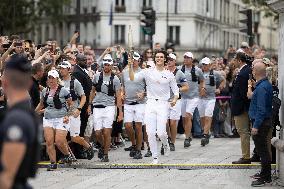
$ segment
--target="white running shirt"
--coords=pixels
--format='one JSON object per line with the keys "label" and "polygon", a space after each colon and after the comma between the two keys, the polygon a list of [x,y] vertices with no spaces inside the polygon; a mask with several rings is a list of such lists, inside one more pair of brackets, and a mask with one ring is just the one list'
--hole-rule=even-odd
{"label": "white running shirt", "polygon": [[150,99],[156,99],[168,101],[170,97],[170,91],[172,90],[173,94],[178,96],[179,94],[179,88],[178,88],[174,74],[167,70],[160,71],[155,68],[147,68],[149,69],[144,69],[138,73],[134,74],[135,79],[140,80],[141,80],[145,79],[146,83],[147,98]]}

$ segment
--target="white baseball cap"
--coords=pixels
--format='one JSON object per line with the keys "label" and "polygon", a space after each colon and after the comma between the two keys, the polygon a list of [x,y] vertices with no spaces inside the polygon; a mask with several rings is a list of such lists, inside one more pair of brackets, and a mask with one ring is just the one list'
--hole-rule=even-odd
{"label": "white baseball cap", "polygon": [[193,54],[191,52],[187,52],[183,55],[186,56],[189,58],[193,58]]}
{"label": "white baseball cap", "polygon": [[247,42],[242,42],[241,44],[241,48],[248,48],[249,46]]}
{"label": "white baseball cap", "polygon": [[172,53],[170,53],[169,56],[169,58],[176,60],[176,55]]}
{"label": "white baseball cap", "polygon": [[244,50],[240,48],[235,52],[237,53],[242,52],[240,53],[244,53]]}
{"label": "white baseball cap", "polygon": [[66,68],[70,69],[71,68],[71,64],[67,61],[62,61],[64,62],[61,62],[58,66],[62,68]]}
{"label": "white baseball cap", "polygon": [[103,57],[102,61],[103,65],[106,64],[112,65],[113,64],[113,60],[110,54],[107,54]]}
{"label": "white baseball cap", "polygon": [[52,70],[48,72],[48,76],[52,76],[54,78],[59,78],[59,75],[57,71],[56,70]]}
{"label": "white baseball cap", "polygon": [[201,60],[201,64],[209,65],[211,62],[211,60],[207,57],[206,57]]}
{"label": "white baseball cap", "polygon": [[132,56],[134,60],[138,61],[140,58],[140,57],[139,53],[135,52],[134,52]]}
{"label": "white baseball cap", "polygon": [[271,61],[267,58],[263,58],[262,61],[265,65],[270,65]]}

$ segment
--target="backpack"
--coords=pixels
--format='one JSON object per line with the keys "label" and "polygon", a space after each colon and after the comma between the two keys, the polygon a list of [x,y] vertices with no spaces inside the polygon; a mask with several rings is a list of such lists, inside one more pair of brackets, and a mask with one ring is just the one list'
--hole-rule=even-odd
{"label": "backpack", "polygon": [[210,84],[208,85],[212,86],[215,86],[215,82],[214,73],[212,69],[211,69],[209,74],[209,78]]}
{"label": "backpack", "polygon": [[[59,85],[54,95],[53,100],[54,105],[56,109],[60,109],[62,108],[62,104],[59,98],[59,94],[61,90],[62,86],[60,85]],[[47,88],[46,93],[44,97],[44,102],[43,100],[44,106],[45,109],[48,105],[47,102],[47,100],[49,94],[50,88]]]}
{"label": "backpack", "polygon": [[175,77],[178,70],[177,68],[176,68],[173,73],[174,75]]}
{"label": "backpack", "polygon": [[74,85],[75,77],[71,76],[70,87],[70,94],[72,98],[72,101],[76,101],[78,98],[77,94],[75,92]]}
{"label": "backpack", "polygon": [[[110,96],[114,96],[115,94],[113,83],[114,77],[115,76],[112,72],[110,78],[110,79],[108,87],[108,94],[106,95]],[[95,86],[95,88],[97,92],[101,92],[101,87],[103,83],[103,72],[101,72],[99,78],[98,82]]]}
{"label": "backpack", "polygon": [[[195,72],[195,65],[192,65],[191,74],[192,78],[192,82],[199,82]],[[185,65],[183,65],[181,69],[182,72],[185,73]]]}

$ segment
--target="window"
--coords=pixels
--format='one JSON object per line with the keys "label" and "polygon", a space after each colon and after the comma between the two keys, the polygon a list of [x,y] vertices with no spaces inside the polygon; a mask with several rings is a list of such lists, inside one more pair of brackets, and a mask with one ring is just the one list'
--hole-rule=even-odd
{"label": "window", "polygon": [[180,26],[169,26],[169,41],[177,45],[181,44],[180,43]]}
{"label": "window", "polygon": [[83,9],[84,14],[87,14],[88,12],[88,10],[85,6]]}
{"label": "window", "polygon": [[143,7],[151,7],[152,5],[152,0],[143,0]]}
{"label": "window", "polygon": [[45,32],[44,30],[45,34],[45,40],[46,42],[49,38],[49,26],[47,24],[45,27]]}
{"label": "window", "polygon": [[92,7],[92,13],[95,14],[96,12],[96,7]]}
{"label": "window", "polygon": [[115,3],[116,6],[125,6],[125,0],[116,0]]}
{"label": "window", "polygon": [[125,44],[125,25],[115,25],[114,36],[114,42],[117,44]]}
{"label": "window", "polygon": [[178,12],[178,1],[176,0],[175,1],[174,13],[177,14]]}
{"label": "window", "polygon": [[115,12],[125,12],[126,11],[125,4],[125,0],[116,0],[115,3]]}

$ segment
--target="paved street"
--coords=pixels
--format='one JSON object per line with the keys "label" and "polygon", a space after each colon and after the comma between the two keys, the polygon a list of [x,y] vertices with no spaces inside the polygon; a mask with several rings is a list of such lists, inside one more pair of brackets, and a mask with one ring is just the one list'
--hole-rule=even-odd
{"label": "paved street", "polygon": [[[245,167],[249,169],[231,169],[225,168],[221,169],[213,168],[207,165],[205,167],[203,164],[224,165],[229,164],[234,160],[238,159],[240,154],[240,144],[239,139],[231,139],[227,138],[223,139],[211,139],[209,146],[203,147],[200,146],[200,139],[193,139],[192,146],[188,149],[183,149],[183,139],[177,139],[176,151],[168,157],[161,157],[160,162],[165,165],[172,165],[183,166],[182,169],[173,168],[157,169],[107,169],[109,165],[118,164],[146,164],[151,163],[152,158],[146,158],[136,161],[128,157],[128,153],[124,152],[123,147],[111,152],[109,156],[110,160],[109,164],[103,164],[98,161],[97,157],[90,161],[86,160],[80,160],[76,169],[70,168],[61,168],[53,172],[48,172],[44,169],[40,169],[37,179],[30,181],[34,188],[48,188],[59,189],[64,188],[73,189],[84,188],[88,189],[93,188],[169,188],[214,188],[218,189],[235,188],[251,188],[250,185],[252,179],[248,177],[258,171],[255,166]],[[192,164],[198,165],[198,168],[186,169],[192,167]],[[266,188],[278,188],[275,186],[270,186]],[[106,169],[96,169],[102,167]]]}

